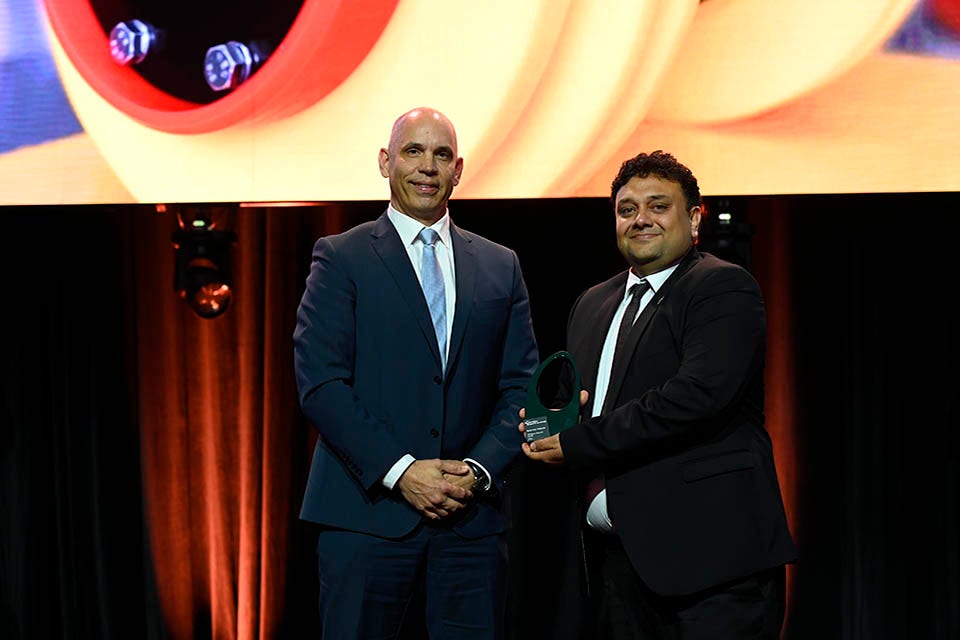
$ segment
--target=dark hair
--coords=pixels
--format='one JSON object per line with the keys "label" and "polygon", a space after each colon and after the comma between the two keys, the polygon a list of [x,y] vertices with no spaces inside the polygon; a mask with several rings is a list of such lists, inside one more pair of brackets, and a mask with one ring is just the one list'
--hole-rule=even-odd
{"label": "dark hair", "polygon": [[611,201],[615,206],[617,192],[628,182],[635,177],[645,178],[650,175],[678,183],[686,201],[686,211],[701,204],[701,198],[697,180],[689,168],[678,162],[674,156],[661,150],[656,150],[649,154],[642,153],[623,162],[618,173],[611,186]]}

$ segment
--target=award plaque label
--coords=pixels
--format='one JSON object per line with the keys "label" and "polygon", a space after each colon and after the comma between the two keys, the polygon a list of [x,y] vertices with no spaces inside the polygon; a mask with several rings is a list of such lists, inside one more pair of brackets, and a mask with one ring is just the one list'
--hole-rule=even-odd
{"label": "award plaque label", "polygon": [[[535,372],[527,388],[524,425],[527,443],[541,439],[558,433],[577,424],[580,413],[579,399],[580,393],[580,377],[574,360],[571,354],[565,351],[558,351],[542,362]],[[569,401],[563,406],[556,406],[561,391],[569,391]],[[544,392],[555,397],[546,406],[542,396]],[[554,373],[548,380],[544,376],[544,372]]]}

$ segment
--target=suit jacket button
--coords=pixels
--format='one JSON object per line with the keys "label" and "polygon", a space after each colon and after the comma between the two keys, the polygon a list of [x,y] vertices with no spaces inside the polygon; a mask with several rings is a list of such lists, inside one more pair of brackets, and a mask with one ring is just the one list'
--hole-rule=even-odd
{"label": "suit jacket button", "polygon": [[436,383],[434,384],[440,385],[442,382],[442,378],[438,375],[439,376],[434,376],[433,381]]}
{"label": "suit jacket button", "polygon": [[431,429],[430,431],[430,435],[435,438],[439,437],[439,431],[436,429]]}

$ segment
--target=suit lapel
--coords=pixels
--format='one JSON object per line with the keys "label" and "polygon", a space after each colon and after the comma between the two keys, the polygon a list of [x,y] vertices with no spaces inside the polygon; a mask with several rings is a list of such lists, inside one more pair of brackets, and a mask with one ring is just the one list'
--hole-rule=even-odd
{"label": "suit lapel", "polygon": [[451,221],[450,231],[453,248],[456,279],[456,304],[449,348],[447,369],[451,370],[458,356],[468,322],[473,308],[476,289],[477,265],[476,249],[469,237],[461,232]]}
{"label": "suit lapel", "polygon": [[441,361],[436,335],[425,298],[407,252],[395,228],[385,213],[376,221],[372,234],[372,247],[382,260],[385,267],[400,291],[402,297],[411,310],[438,365]]}
{"label": "suit lapel", "polygon": [[675,284],[699,259],[699,255],[695,250],[691,250],[683,259],[676,269],[655,293],[653,298],[646,306],[632,327],[623,346],[623,351],[615,359],[610,381],[602,410],[604,414],[613,410],[628,369],[638,343],[660,308],[660,306]]}
{"label": "suit lapel", "polygon": [[624,287],[627,277],[627,271],[615,280],[603,298],[596,315],[596,330],[590,331],[586,337],[584,351],[587,356],[587,361],[580,368],[582,379],[582,386],[588,390],[591,399],[595,397],[597,374],[604,344],[610,325],[617,308],[622,300]]}

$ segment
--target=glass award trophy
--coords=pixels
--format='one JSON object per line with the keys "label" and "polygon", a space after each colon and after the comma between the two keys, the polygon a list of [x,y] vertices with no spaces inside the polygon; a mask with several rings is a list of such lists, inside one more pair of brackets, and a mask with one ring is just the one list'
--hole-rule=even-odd
{"label": "glass award trophy", "polygon": [[579,397],[580,393],[580,377],[573,356],[565,351],[558,351],[542,362],[535,372],[527,388],[524,425],[527,443],[544,438],[558,433],[577,424],[580,413]]}

